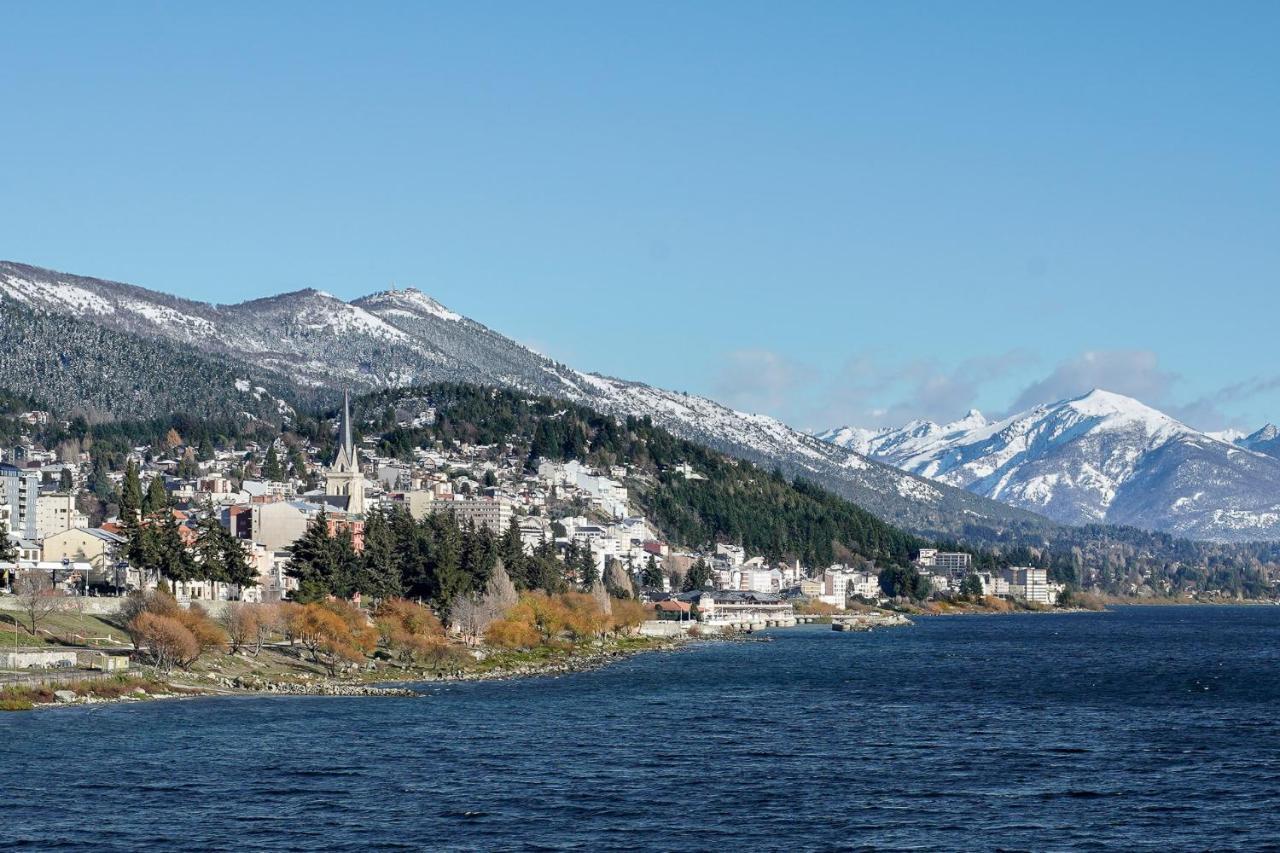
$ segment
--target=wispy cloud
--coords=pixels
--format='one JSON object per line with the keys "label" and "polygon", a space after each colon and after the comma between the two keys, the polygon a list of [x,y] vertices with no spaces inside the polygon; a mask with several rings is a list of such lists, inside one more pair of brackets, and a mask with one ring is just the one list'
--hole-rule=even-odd
{"label": "wispy cloud", "polygon": [[1167,405],[1174,388],[1181,378],[1178,374],[1161,368],[1157,354],[1148,350],[1099,350],[1084,352],[1059,364],[1046,376],[1028,385],[1011,404],[1009,412],[1017,412],[1041,404],[1076,397],[1098,388],[1134,397],[1151,405]]}
{"label": "wispy cloud", "polygon": [[1033,380],[1039,359],[1026,348],[968,358],[951,365],[936,359],[895,359],[891,353],[867,351],[858,354],[836,369],[818,369],[765,348],[737,350],[725,355],[712,383],[715,394],[724,402],[742,410],[772,414],[802,428],[825,428],[842,424],[868,427],[899,426],[920,418],[944,423],[962,415],[982,400],[991,401],[993,386],[1019,388],[1006,407],[995,406],[991,414],[998,417],[1085,394],[1096,387],[1126,395],[1164,411],[1198,429],[1250,428],[1258,426],[1226,412],[1234,405],[1280,390],[1280,375],[1257,377],[1220,388],[1188,401],[1178,393],[1187,385],[1183,376],[1162,364],[1155,351],[1140,349],[1087,350],[1057,363]]}
{"label": "wispy cloud", "polygon": [[713,381],[713,388],[721,401],[735,408],[753,412],[777,413],[794,411],[811,389],[819,374],[815,369],[767,349],[744,349],[727,353]]}

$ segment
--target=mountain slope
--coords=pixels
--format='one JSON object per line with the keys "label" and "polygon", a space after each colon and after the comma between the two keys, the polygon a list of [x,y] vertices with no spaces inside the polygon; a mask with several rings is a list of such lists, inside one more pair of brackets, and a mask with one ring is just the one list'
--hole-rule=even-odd
{"label": "mountain slope", "polygon": [[1280,458],[1280,429],[1273,424],[1268,423],[1264,427],[1249,435],[1238,438],[1233,443],[1240,447],[1274,457]]}
{"label": "mountain slope", "polygon": [[[1196,538],[1229,541],[1280,537],[1280,460],[1202,433],[1130,398],[1097,389],[1082,397],[1041,406],[992,423],[975,412],[954,423],[940,425],[925,421],[871,433],[848,428],[826,432],[822,436],[910,472],[1042,514],[1069,525],[1099,522],[1131,525]],[[1268,437],[1259,431],[1257,445],[1265,447]]]}
{"label": "mountain slope", "polygon": [[[363,391],[447,381],[492,385],[567,399],[613,415],[647,417],[674,434],[755,463],[809,479],[906,528],[922,534],[957,533],[973,527],[1048,526],[1044,518],[868,460],[860,454],[801,433],[772,418],[733,411],[710,400],[578,371],[546,358],[412,289],[381,292],[348,303],[322,291],[305,290],[224,307],[194,302],[124,284],[65,274],[15,263],[0,263],[0,297],[9,327],[29,324],[30,318],[63,317],[128,338],[136,348],[158,347],[146,360],[154,363],[174,351],[226,366],[228,372],[253,372],[253,382],[268,387],[293,387],[296,394],[323,395],[348,387]],[[161,409],[169,402],[169,391],[154,384],[155,369],[133,371],[134,408]],[[40,397],[43,380],[0,358],[0,384]],[[91,388],[98,373],[71,359],[61,365],[68,383]],[[51,355],[59,352],[57,339],[30,340],[26,345]],[[120,405],[99,405],[99,411],[118,415],[138,413]],[[76,401],[75,392],[65,392],[62,402]],[[118,369],[127,374],[132,366],[125,361]]]}

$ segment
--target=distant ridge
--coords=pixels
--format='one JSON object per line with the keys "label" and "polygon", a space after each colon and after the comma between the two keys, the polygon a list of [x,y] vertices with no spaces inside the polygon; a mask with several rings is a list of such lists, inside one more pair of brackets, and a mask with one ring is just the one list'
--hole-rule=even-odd
{"label": "distant ridge", "polygon": [[1131,525],[1199,539],[1236,541],[1280,538],[1280,432],[1273,425],[1237,440],[1202,433],[1130,397],[1098,389],[1079,397],[1047,404],[990,423],[976,411],[948,425],[916,420],[900,428],[872,431],[846,427],[821,433],[819,437],[919,475],[1042,514],[1065,524],[1107,523]]}

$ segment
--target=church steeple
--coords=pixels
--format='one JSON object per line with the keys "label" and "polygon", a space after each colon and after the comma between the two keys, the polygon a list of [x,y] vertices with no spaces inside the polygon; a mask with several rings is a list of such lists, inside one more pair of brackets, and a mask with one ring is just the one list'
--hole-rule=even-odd
{"label": "church steeple", "polygon": [[347,512],[354,514],[364,514],[364,483],[363,474],[359,466],[353,439],[349,393],[344,390],[344,398],[338,426],[339,447],[334,461],[326,476],[326,494],[347,498]]}

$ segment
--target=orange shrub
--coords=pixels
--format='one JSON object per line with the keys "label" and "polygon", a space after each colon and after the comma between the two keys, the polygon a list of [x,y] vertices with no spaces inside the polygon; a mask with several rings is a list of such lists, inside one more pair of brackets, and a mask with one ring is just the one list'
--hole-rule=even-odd
{"label": "orange shrub", "polygon": [[621,633],[631,633],[650,617],[648,610],[642,603],[634,599],[616,599],[612,600],[612,630]]}
{"label": "orange shrub", "polygon": [[525,622],[512,619],[499,619],[491,623],[485,631],[485,640],[488,645],[508,649],[524,649],[536,647],[541,643],[542,637],[535,627]]}
{"label": "orange shrub", "polygon": [[342,662],[357,662],[363,660],[366,653],[376,647],[377,633],[360,610],[344,602],[332,602],[310,603],[290,611],[288,630],[310,653],[313,661],[321,663],[332,676]]}
{"label": "orange shrub", "polygon": [[611,622],[608,614],[602,611],[599,604],[593,596],[587,593],[573,592],[566,592],[559,597],[566,613],[565,626],[574,640],[579,641],[599,637],[609,629]]}
{"label": "orange shrub", "polygon": [[226,632],[213,621],[205,610],[197,604],[192,603],[188,609],[179,611],[174,618],[190,631],[198,645],[200,654],[213,649],[219,649],[226,645],[228,639]]}
{"label": "orange shrub", "polygon": [[175,665],[186,667],[199,656],[201,649],[197,639],[187,627],[176,618],[143,611],[129,623],[129,631],[135,638],[135,643],[146,648],[149,655],[158,668],[167,672]]}

